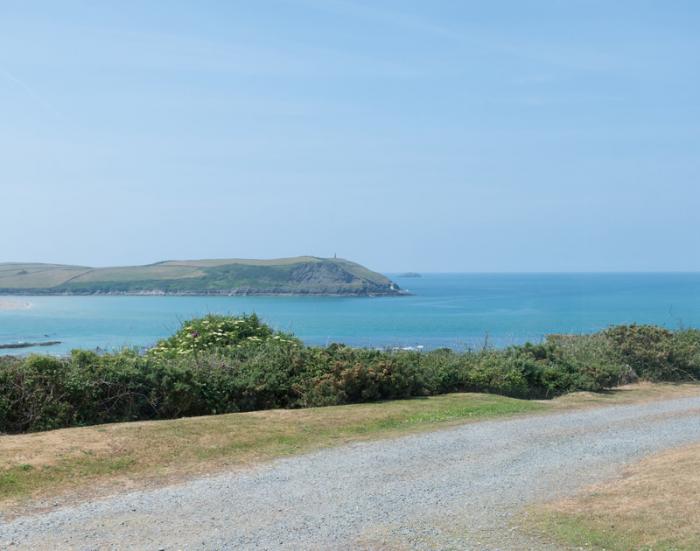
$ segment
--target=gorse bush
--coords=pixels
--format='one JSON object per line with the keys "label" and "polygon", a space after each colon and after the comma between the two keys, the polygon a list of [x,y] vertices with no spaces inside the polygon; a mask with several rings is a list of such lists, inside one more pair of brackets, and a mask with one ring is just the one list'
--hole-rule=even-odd
{"label": "gorse bush", "polygon": [[671,348],[671,363],[674,367],[674,374],[678,380],[700,379],[700,330],[694,329],[685,329],[673,333]]}
{"label": "gorse bush", "polygon": [[700,377],[700,331],[693,329],[673,332],[659,327],[647,325],[629,325],[610,328],[603,333],[613,341],[622,361],[641,378],[653,381],[666,381],[696,379]]}
{"label": "gorse bush", "polygon": [[30,356],[26,358],[0,357],[0,432],[14,433],[109,422],[169,418],[274,408],[311,407],[440,394],[458,391],[489,392],[524,398],[547,398],[578,390],[598,391],[641,378],[651,380],[690,380],[700,377],[700,330],[669,331],[651,326],[620,326],[592,335],[548,337],[545,342],[494,350],[457,352],[447,349],[424,352],[357,349],[337,344],[324,347],[307,347],[291,335],[274,332],[254,315],[239,317],[210,316],[185,323],[175,335],[162,341],[145,354],[130,350],[107,354],[75,350],[70,357]]}
{"label": "gorse bush", "polygon": [[614,326],[603,333],[614,342],[622,358],[639,376],[652,380],[664,380],[677,378],[672,360],[673,333],[663,328],[645,325]]}
{"label": "gorse bush", "polygon": [[335,344],[325,348],[309,348],[305,349],[298,389],[299,401],[298,405],[309,406],[331,405],[399,398],[428,394],[420,368],[419,355],[408,353],[399,353],[391,354],[375,350],[357,349]]}

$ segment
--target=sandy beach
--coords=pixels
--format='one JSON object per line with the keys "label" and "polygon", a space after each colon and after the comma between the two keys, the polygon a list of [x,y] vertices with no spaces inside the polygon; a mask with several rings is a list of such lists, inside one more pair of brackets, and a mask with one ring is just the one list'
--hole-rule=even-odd
{"label": "sandy beach", "polygon": [[7,310],[24,310],[29,309],[33,306],[30,302],[22,300],[0,298],[0,311]]}

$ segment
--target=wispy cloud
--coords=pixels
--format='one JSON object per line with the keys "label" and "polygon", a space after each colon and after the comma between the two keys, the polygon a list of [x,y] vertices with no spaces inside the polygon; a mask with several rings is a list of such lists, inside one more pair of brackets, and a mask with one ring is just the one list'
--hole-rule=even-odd
{"label": "wispy cloud", "polygon": [[606,73],[618,71],[624,63],[619,57],[599,46],[574,44],[559,40],[554,49],[551,43],[534,38],[529,34],[522,34],[511,29],[506,32],[497,26],[489,27],[471,25],[468,19],[463,19],[459,26],[397,9],[382,8],[352,0],[305,0],[306,5],[324,12],[363,20],[409,31],[443,40],[456,48],[483,52],[487,54],[503,56],[556,69]]}
{"label": "wispy cloud", "polygon": [[42,108],[42,110],[56,118],[61,120],[65,120],[61,112],[57,109],[32,87],[23,80],[5,69],[0,68],[0,74],[8,81],[23,90],[30,99],[36,104]]}

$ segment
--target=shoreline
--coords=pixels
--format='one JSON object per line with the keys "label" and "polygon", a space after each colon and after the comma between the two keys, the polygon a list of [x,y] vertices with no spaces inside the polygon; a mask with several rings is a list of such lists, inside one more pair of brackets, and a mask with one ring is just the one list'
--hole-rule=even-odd
{"label": "shoreline", "polygon": [[[268,296],[296,297],[300,296],[327,297],[357,297],[364,298],[413,296],[409,291],[378,292],[343,292],[339,293],[306,291],[293,291],[285,292],[248,290],[226,291],[179,291],[175,292],[165,291],[109,291],[103,292],[99,291],[85,292],[54,292],[38,289],[20,290],[16,289],[0,290],[0,310],[4,310],[2,297],[44,296],[135,296],[139,297],[158,296],[179,296],[183,297],[200,296]],[[31,303],[26,303],[26,309],[31,308]]]}
{"label": "shoreline", "polygon": [[[0,296],[0,311],[26,310],[30,310],[33,306],[31,302],[25,301],[24,302],[10,299],[5,299]],[[10,296],[24,296],[22,295],[7,295]]]}

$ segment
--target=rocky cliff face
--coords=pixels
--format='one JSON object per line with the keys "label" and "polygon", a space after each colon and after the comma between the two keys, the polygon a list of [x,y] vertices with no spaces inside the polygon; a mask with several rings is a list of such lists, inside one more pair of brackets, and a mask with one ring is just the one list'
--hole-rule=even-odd
{"label": "rocky cliff face", "polygon": [[294,268],[290,274],[290,283],[300,288],[315,289],[328,294],[346,294],[350,293],[370,295],[389,294],[399,294],[400,288],[387,278],[378,274],[371,278],[354,273],[342,264],[331,261],[318,263],[304,263]]}

